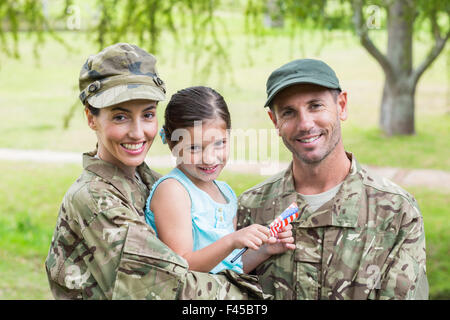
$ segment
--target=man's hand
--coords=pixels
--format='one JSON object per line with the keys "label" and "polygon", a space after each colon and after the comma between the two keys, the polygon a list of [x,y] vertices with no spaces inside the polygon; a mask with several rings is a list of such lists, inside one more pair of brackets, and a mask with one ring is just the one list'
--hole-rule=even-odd
{"label": "man's hand", "polygon": [[267,243],[262,246],[261,250],[265,250],[265,253],[268,255],[280,254],[288,250],[295,250],[294,238],[292,234],[292,226],[293,225],[289,224],[282,228],[281,232],[278,233],[277,237],[270,237],[267,242]]}

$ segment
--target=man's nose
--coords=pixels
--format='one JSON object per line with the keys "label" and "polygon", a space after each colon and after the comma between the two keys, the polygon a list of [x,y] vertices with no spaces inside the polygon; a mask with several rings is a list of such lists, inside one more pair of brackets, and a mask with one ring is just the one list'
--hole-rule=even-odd
{"label": "man's nose", "polygon": [[306,132],[310,130],[314,127],[314,118],[312,114],[308,112],[304,111],[302,111],[298,113],[297,122],[297,129],[300,131],[306,131]]}

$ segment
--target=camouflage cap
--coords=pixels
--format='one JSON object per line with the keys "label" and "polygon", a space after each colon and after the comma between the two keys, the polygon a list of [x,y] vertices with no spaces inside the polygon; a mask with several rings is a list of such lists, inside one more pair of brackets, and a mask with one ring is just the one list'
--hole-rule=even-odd
{"label": "camouflage cap", "polygon": [[97,54],[89,56],[87,60],[80,71],[79,82],[80,93],[79,97],[83,105],[87,102],[95,108],[103,108],[117,104],[126,101],[137,99],[146,99],[156,101],[164,100],[166,91],[164,83],[159,77],[155,67],[156,61],[155,57],[137,46],[126,43],[117,43],[106,48]]}
{"label": "camouflage cap", "polygon": [[266,87],[267,95],[267,100],[264,107],[270,106],[276,94],[285,88],[295,84],[308,83],[317,85],[332,89],[341,89],[338,78],[332,68],[322,61],[313,59],[300,59],[289,62],[272,72],[267,81]]}

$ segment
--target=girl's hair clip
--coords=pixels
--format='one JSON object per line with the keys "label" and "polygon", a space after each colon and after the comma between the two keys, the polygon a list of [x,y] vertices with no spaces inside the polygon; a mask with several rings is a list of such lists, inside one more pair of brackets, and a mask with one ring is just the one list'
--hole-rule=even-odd
{"label": "girl's hair clip", "polygon": [[167,144],[165,130],[164,131],[164,126],[160,129],[159,134],[160,136],[163,144]]}

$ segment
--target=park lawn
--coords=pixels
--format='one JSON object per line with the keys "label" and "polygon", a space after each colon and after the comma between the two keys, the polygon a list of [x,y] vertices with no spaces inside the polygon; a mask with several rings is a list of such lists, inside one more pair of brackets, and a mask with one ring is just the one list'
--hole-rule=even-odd
{"label": "park lawn", "polygon": [[[0,169],[2,176],[0,183],[0,248],[0,272],[2,280],[0,284],[0,299],[51,299],[44,264],[53,232],[60,203],[65,192],[81,172],[81,165],[63,165],[0,161]],[[447,231],[450,227],[448,217],[450,213],[450,192],[445,192],[441,190],[431,190],[416,187],[407,190],[414,194],[420,206],[424,218],[427,246],[427,269],[430,288],[431,298],[450,299],[450,277],[449,273],[450,261],[448,257],[450,241],[450,236]],[[232,173],[225,171],[220,179],[228,182],[238,195],[266,178],[257,175]],[[170,169],[166,168],[157,171],[167,173]]]}

